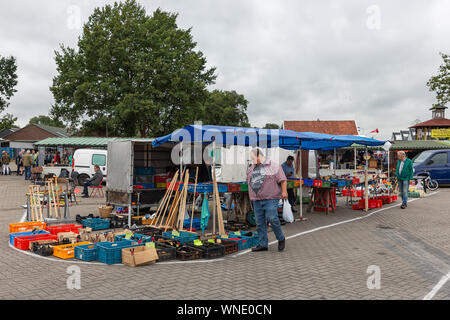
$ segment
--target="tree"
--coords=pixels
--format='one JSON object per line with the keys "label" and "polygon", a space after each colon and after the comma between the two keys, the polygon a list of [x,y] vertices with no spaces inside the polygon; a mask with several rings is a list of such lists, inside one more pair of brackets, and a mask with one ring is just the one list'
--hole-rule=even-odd
{"label": "tree", "polygon": [[440,73],[437,75],[432,77],[427,83],[429,90],[436,93],[437,103],[432,106],[435,107],[444,107],[450,100],[450,55],[442,53],[440,53],[445,63],[441,65],[439,69]]}
{"label": "tree", "polygon": [[29,121],[30,124],[39,124],[51,126],[55,127],[59,127],[63,128],[66,126],[60,120],[56,119],[52,119],[51,117],[43,115],[39,115],[39,116],[32,117]]}
{"label": "tree", "polygon": [[248,127],[250,126],[247,114],[247,106],[248,102],[244,96],[234,91],[226,91],[214,90],[208,94],[208,96],[204,105],[202,120],[204,124],[212,125],[235,126]]}
{"label": "tree", "polygon": [[[16,59],[12,56],[6,58],[0,56],[0,113],[7,109],[9,105],[9,101],[16,91],[15,87],[17,84],[17,73],[16,75],[17,70]],[[8,115],[4,116],[7,117]]]}
{"label": "tree", "polygon": [[280,126],[276,124],[272,123],[266,123],[266,125],[262,128],[265,129],[280,129]]}
{"label": "tree", "polygon": [[83,123],[91,125],[96,122],[108,125],[109,136],[157,136],[166,134],[186,124],[199,120],[203,104],[208,94],[206,87],[216,80],[215,68],[206,68],[206,59],[201,51],[195,51],[196,44],[193,40],[190,29],[184,30],[177,27],[177,14],[168,13],[158,9],[149,17],[144,8],[134,0],[128,1],[95,9],[83,28],[83,32],[78,41],[77,49],[61,46],[59,52],[55,51],[55,58],[58,73],[51,87],[55,102],[51,109],[52,117],[63,120],[73,127],[79,127]]}
{"label": "tree", "polygon": [[16,127],[15,123],[17,120],[17,118],[10,114],[6,114],[1,118],[0,119],[0,131],[3,130],[10,129]]}

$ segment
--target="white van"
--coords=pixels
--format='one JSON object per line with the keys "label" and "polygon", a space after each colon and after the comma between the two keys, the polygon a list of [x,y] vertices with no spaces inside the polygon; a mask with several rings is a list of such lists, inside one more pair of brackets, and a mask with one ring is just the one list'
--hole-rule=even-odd
{"label": "white van", "polygon": [[77,149],[74,154],[73,159],[72,170],[78,172],[78,184],[83,185],[85,181],[93,176],[95,172],[94,167],[95,165],[99,165],[104,177],[103,179],[106,183],[107,169],[107,150],[99,149]]}

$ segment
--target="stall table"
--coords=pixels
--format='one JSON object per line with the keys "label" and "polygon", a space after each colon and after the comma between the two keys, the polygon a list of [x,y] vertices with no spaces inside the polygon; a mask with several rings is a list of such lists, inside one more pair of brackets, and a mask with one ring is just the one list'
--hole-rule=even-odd
{"label": "stall table", "polygon": [[307,212],[311,212],[313,206],[315,211],[325,211],[328,216],[330,210],[335,214],[336,204],[336,187],[314,187],[313,185],[311,194],[310,201],[308,205]]}

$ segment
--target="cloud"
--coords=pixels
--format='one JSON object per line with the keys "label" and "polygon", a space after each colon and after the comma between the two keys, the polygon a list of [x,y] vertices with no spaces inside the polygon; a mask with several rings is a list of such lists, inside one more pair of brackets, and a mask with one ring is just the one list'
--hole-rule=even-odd
{"label": "cloud", "polygon": [[[291,0],[269,1],[245,0],[154,0],[141,2],[149,13],[159,7],[167,11],[179,13],[178,23],[181,28],[192,28],[194,39],[207,58],[209,66],[217,66],[218,79],[213,88],[236,91],[245,95],[249,102],[249,118],[252,125],[262,126],[267,122],[281,123],[284,119],[313,120],[355,119],[364,132],[379,128],[381,138],[390,138],[392,131],[407,128],[415,119],[428,120],[431,116],[429,109],[435,98],[426,86],[427,80],[438,71],[441,60],[438,52],[450,52],[448,37],[450,30],[450,4],[446,0],[421,2],[401,1],[318,1],[314,2]],[[53,53],[61,43],[74,47],[81,31],[68,26],[68,8],[75,5],[80,9],[81,22],[86,20],[94,8],[113,1],[37,1],[0,2],[0,55],[16,55],[19,66],[19,87],[8,111],[20,117],[19,125],[25,125],[32,116],[47,113],[52,103],[52,95],[48,89],[56,72]],[[368,19],[373,18],[373,7],[379,11],[379,21],[379,28],[368,28]]]}

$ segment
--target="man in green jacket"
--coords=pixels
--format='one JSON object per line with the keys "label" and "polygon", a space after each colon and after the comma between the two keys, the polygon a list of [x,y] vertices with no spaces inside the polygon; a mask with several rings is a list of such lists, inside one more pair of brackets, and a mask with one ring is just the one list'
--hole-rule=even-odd
{"label": "man in green jacket", "polygon": [[31,179],[31,168],[33,164],[33,159],[30,150],[27,150],[26,154],[23,157],[23,164],[25,171],[25,180],[27,180]]}
{"label": "man in green jacket", "polygon": [[414,179],[413,178],[413,164],[411,159],[407,158],[405,152],[401,151],[397,153],[399,161],[398,159],[396,170],[396,175],[402,200],[401,209],[405,209],[407,206],[409,187],[410,180]]}

